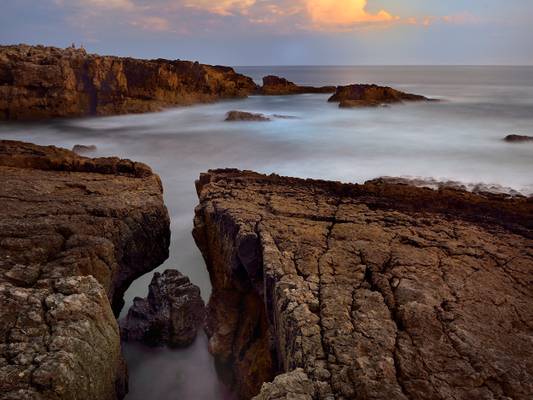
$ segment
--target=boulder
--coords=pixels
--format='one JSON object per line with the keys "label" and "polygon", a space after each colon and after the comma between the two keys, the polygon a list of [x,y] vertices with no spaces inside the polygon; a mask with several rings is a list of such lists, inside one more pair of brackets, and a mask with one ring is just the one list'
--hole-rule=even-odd
{"label": "boulder", "polygon": [[527,142],[533,141],[533,136],[529,136],[512,134],[507,136],[504,139],[504,141],[512,143]]}
{"label": "boulder", "polygon": [[163,201],[161,181],[146,165],[116,158],[92,159],[79,156],[68,150],[13,141],[0,141],[0,255],[0,399],[81,400],[114,400],[123,398],[127,389],[127,376],[120,348],[119,328],[115,318],[123,305],[123,294],[133,280],[158,266],[167,258],[170,239],[170,225],[168,213]]}
{"label": "boulder", "polygon": [[205,306],[200,294],[200,289],[190,282],[188,278],[176,270],[167,270],[162,274],[156,272],[149,286],[149,293],[147,299],[135,297],[133,306],[129,310],[127,315],[120,323],[122,341],[139,341],[152,346],[168,345],[174,347],[182,347],[190,345],[196,337],[198,329],[203,325],[205,313]]}
{"label": "boulder", "polygon": [[342,86],[337,87],[335,94],[328,99],[329,102],[337,102],[341,108],[370,107],[374,107],[381,106],[393,103],[401,103],[405,101],[427,101],[431,100],[423,96],[402,92],[389,87],[384,87],[373,84],[352,84],[354,85]]}
{"label": "boulder", "polygon": [[262,122],[271,121],[271,119],[263,114],[257,113],[253,113],[241,111],[229,111],[226,115],[225,121],[233,122],[238,121],[255,121]]}
{"label": "boulder", "polygon": [[206,262],[214,290],[208,304],[207,329],[210,350],[218,362],[234,373],[228,380],[242,399],[330,399],[514,399],[525,400],[533,398],[533,333],[531,300],[533,296],[533,199],[493,194],[477,194],[455,189],[435,190],[379,181],[358,185],[263,175],[248,171],[215,170],[201,175],[196,184],[200,202],[196,210],[193,234]]}

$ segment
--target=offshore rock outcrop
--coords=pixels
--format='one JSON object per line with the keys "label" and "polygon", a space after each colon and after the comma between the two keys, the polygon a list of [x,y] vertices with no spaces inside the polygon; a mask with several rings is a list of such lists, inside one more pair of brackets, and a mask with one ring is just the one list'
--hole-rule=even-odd
{"label": "offshore rock outcrop", "polygon": [[264,122],[271,121],[271,119],[263,114],[259,113],[254,113],[242,111],[237,111],[229,111],[226,115],[225,121],[231,122],[242,121],[253,121]]}
{"label": "offshore rock outcrop", "polygon": [[512,135],[507,135],[504,139],[504,141],[512,143],[529,142],[533,142],[533,136],[510,134]]}
{"label": "offshore rock outcrop", "polygon": [[245,97],[258,89],[252,79],[236,73],[231,67],[211,66],[188,61],[152,60],[144,60],[87,54],[84,49],[62,49],[51,47],[18,45],[14,46],[0,46],[0,120],[22,120],[97,115],[108,115],[157,111],[165,107],[215,101],[224,98]]}
{"label": "offshore rock outcrop", "polygon": [[0,399],[113,400],[123,398],[127,385],[125,369],[120,350],[119,329],[114,314],[120,311],[124,291],[134,279],[160,265],[168,256],[170,235],[168,214],[163,202],[161,181],[146,165],[116,158],[92,159],[79,156],[68,150],[12,141],[0,141],[0,206],[2,210],[0,221],[0,384]]}
{"label": "offshore rock outcrop", "polygon": [[401,103],[405,101],[413,102],[414,101],[430,101],[430,99],[420,95],[412,94],[399,91],[390,87],[385,87],[372,84],[352,84],[354,85],[342,86],[337,87],[335,94],[329,98],[328,102],[338,102],[340,108],[371,107],[375,107],[395,103]]}
{"label": "offshore rock outcrop", "polygon": [[206,260],[213,286],[207,317],[210,349],[218,361],[232,364],[234,373],[233,382],[242,398],[273,399],[503,399],[530,399],[533,395],[533,324],[533,199],[490,194],[481,195],[453,189],[434,190],[377,181],[356,185],[270,176],[234,170],[216,170],[202,175],[196,185],[201,204],[196,209],[194,237]]}
{"label": "offshore rock outcrop", "polygon": [[334,93],[337,87],[333,86],[315,87],[307,86],[300,86],[283,78],[271,75],[270,75],[263,78],[263,85],[260,89],[259,93],[265,95],[290,95],[312,93]]}
{"label": "offshore rock outcrop", "polygon": [[167,270],[162,274],[156,272],[149,286],[149,293],[146,299],[136,297],[126,317],[120,321],[121,339],[125,341],[139,341],[152,346],[167,345],[174,347],[183,347],[192,344],[197,334],[198,329],[203,326],[205,313],[205,305],[200,295],[199,287],[191,283],[188,278],[176,270]]}

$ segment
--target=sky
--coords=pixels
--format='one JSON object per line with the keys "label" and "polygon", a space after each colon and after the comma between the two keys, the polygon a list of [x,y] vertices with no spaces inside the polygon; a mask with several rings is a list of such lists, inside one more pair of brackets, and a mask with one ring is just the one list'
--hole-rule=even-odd
{"label": "sky", "polygon": [[533,65],[533,0],[218,0],[0,0],[0,44],[40,44],[65,47],[73,43],[95,53],[146,58],[159,58],[197,60],[205,63],[231,65],[504,65]]}

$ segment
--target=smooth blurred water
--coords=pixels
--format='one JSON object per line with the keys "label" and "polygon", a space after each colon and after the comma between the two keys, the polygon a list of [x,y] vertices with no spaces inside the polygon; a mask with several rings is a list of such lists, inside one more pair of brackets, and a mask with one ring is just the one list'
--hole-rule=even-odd
{"label": "smooth blurred water", "polygon": [[[527,193],[533,193],[533,143],[509,144],[500,140],[509,133],[533,135],[533,67],[239,67],[238,71],[258,79],[267,74],[277,74],[301,84],[317,85],[373,82],[444,100],[437,103],[399,105],[386,108],[346,110],[326,102],[328,95],[312,95],[257,97],[169,110],[159,113],[99,118],[89,118],[26,124],[1,124],[0,138],[16,139],[71,148],[75,144],[95,144],[99,150],[93,156],[115,155],[145,162],[161,175],[165,189],[165,198],[172,220],[172,240],[169,260],[157,270],[177,268],[199,285],[206,300],[210,292],[209,278],[202,259],[191,237],[193,211],[197,201],[194,183],[200,172],[210,168],[233,167],[286,175],[358,182],[384,175],[440,178],[473,183],[495,183]],[[211,357],[207,353],[205,336],[201,335],[193,347],[183,350],[151,349],[137,345],[125,345],[125,353],[130,371],[130,393],[128,400],[206,399],[229,398],[216,376]],[[225,113],[233,109],[298,117],[294,119],[276,119],[271,122],[224,122]],[[135,296],[145,296],[152,272],[135,282],[126,295],[126,311]]]}

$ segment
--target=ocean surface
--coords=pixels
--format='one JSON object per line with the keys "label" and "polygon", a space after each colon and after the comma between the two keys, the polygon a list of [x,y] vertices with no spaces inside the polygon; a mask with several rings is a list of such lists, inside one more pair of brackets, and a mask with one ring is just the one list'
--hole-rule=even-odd
{"label": "ocean surface", "polygon": [[[161,176],[165,190],[165,198],[172,220],[172,240],[169,260],[157,270],[177,268],[199,285],[206,301],[210,293],[210,282],[202,259],[191,236],[194,208],[197,203],[194,181],[200,173],[210,168],[233,167],[285,175],[359,182],[381,176],[421,177],[464,182],[494,184],[526,194],[533,194],[533,143],[509,144],[501,140],[508,134],[533,135],[533,67],[236,67],[237,71],[249,75],[259,82],[264,75],[275,74],[304,85],[330,85],[354,83],[377,83],[443,100],[435,103],[420,103],[370,109],[339,109],[336,104],[327,103],[328,95],[310,95],[259,97],[168,110],[160,113],[20,124],[0,124],[0,138],[23,140],[46,145],[51,144],[70,148],[76,144],[96,145],[98,150],[90,156],[115,155],[148,163]],[[202,333],[193,346],[183,350],[153,349],[138,345],[125,344],[124,351],[129,367],[130,390],[127,400],[230,399],[230,395],[217,378],[212,358],[207,352],[207,340]],[[225,113],[231,109],[297,117],[292,119],[275,119],[271,122],[224,122]],[[126,295],[126,311],[135,296],[146,296],[151,273],[134,282]]]}

